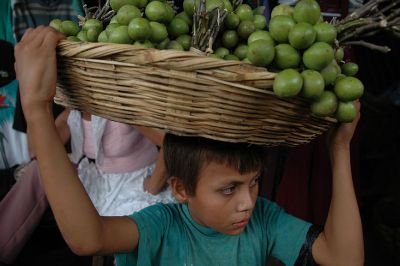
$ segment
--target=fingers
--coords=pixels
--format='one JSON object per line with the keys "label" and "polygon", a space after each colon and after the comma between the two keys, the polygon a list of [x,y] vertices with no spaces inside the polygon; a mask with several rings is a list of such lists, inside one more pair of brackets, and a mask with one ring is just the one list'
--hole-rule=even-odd
{"label": "fingers", "polygon": [[[40,26],[36,28],[29,34],[34,36],[31,36],[33,37],[26,40],[26,45],[28,45],[29,49],[34,49],[38,48],[42,45],[43,41],[44,38],[47,33],[47,28],[43,26]],[[29,35],[28,37],[30,37]]]}
{"label": "fingers", "polygon": [[55,47],[58,42],[63,38],[65,37],[63,34],[50,27],[40,26],[34,29],[30,28],[26,31],[18,45],[27,47],[29,49],[35,49],[40,48],[43,44],[47,47]]}
{"label": "fingers", "polygon": [[34,37],[35,36],[31,33],[35,30],[32,28],[28,28],[24,33],[24,35],[22,37],[20,42],[30,42],[28,41]]}
{"label": "fingers", "polygon": [[49,48],[51,48],[56,47],[56,46],[60,40],[65,38],[65,35],[50,27],[49,31],[46,34],[43,41],[42,46]]}

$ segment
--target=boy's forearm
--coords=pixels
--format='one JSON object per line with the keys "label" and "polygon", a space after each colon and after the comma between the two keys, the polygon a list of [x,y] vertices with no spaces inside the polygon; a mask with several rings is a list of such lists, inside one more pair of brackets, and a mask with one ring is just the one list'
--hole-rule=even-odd
{"label": "boy's forearm", "polygon": [[64,145],[67,143],[70,138],[70,130],[67,122],[69,113],[69,111],[70,110],[66,109],[56,118],[55,122],[56,128],[60,137],[61,140]]}
{"label": "boy's forearm", "polygon": [[79,254],[96,252],[98,248],[92,243],[100,243],[101,220],[86,193],[78,177],[75,169],[70,161],[58,135],[51,112],[46,111],[42,111],[35,114],[27,120],[29,129],[35,149],[46,194],[60,229],[66,241],[75,252]]}
{"label": "boy's forearm", "polygon": [[363,238],[361,221],[351,173],[350,152],[350,147],[340,147],[333,150],[331,154],[332,174],[332,199],[326,223],[324,229],[324,236],[331,258],[335,261],[336,265],[363,265],[364,254],[363,243]]}

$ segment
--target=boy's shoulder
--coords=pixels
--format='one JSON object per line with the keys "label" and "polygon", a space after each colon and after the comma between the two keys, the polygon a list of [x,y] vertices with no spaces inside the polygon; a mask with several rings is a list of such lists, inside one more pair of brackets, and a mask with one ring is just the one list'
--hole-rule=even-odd
{"label": "boy's shoulder", "polygon": [[179,203],[156,203],[158,204],[151,205],[141,210],[128,216],[136,222],[136,223],[141,222],[147,223],[146,220],[151,220],[155,221],[160,220],[164,221],[166,223],[170,223],[178,219],[181,215],[183,211],[183,204]]}

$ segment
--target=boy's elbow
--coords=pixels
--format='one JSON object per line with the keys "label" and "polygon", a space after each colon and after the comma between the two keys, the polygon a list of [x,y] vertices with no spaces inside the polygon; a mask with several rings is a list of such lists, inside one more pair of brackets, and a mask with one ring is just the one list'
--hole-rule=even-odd
{"label": "boy's elbow", "polygon": [[364,266],[364,251],[363,249],[359,251],[354,251],[351,253],[344,256],[341,256],[341,258],[337,258],[332,260],[332,265],[345,265],[360,266]]}
{"label": "boy's elbow", "polygon": [[70,241],[66,241],[69,247],[73,253],[79,256],[89,256],[99,254],[101,250],[101,247],[98,242],[92,241],[78,242]]}

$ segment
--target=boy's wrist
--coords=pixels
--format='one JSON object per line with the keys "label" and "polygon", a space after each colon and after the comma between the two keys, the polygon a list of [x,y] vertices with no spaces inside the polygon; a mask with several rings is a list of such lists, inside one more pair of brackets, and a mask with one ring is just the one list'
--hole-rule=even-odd
{"label": "boy's wrist", "polygon": [[347,144],[331,144],[330,149],[330,153],[332,157],[339,156],[343,156],[345,154],[349,154],[350,152],[350,144],[346,145]]}
{"label": "boy's wrist", "polygon": [[35,123],[35,122],[39,121],[48,116],[52,116],[52,104],[53,103],[50,102],[46,103],[32,103],[28,105],[25,106],[24,110],[24,114],[27,124]]}

